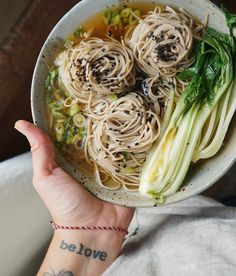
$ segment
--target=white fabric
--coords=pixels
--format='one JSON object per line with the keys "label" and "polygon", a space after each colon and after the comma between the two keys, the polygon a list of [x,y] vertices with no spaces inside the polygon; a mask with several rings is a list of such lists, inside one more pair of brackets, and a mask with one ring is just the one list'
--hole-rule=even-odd
{"label": "white fabric", "polygon": [[201,196],[198,196],[172,205],[161,207],[143,209],[138,209],[130,227],[131,233],[124,246],[121,255],[102,276],[114,276],[119,275],[125,276],[140,275],[151,276],[155,275],[162,276],[236,276],[236,209],[223,206],[213,200],[205,198]]}
{"label": "white fabric", "polygon": [[[124,245],[121,255],[102,276],[134,276],[151,276],[155,275],[162,276],[231,276],[236,276],[236,209],[226,207],[212,200],[199,196],[175,204],[154,208],[138,209],[130,226],[130,235]],[[32,187],[32,169],[30,152],[7,161],[0,163],[0,275],[9,276],[22,276],[35,275],[47,247],[52,232],[48,223],[50,216],[48,212]]]}
{"label": "white fabric", "polygon": [[41,262],[52,233],[49,223],[49,214],[32,186],[32,175],[31,154],[27,153],[0,163],[0,275],[5,276],[26,276],[35,275]]}

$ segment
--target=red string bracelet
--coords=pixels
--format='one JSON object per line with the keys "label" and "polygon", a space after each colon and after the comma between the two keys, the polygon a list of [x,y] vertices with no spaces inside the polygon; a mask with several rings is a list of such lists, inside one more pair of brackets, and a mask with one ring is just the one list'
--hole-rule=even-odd
{"label": "red string bracelet", "polygon": [[53,229],[55,230],[59,229],[68,230],[105,230],[118,231],[122,232],[126,234],[128,234],[128,230],[120,227],[100,226],[65,226],[56,224],[54,221],[50,221],[50,223]]}

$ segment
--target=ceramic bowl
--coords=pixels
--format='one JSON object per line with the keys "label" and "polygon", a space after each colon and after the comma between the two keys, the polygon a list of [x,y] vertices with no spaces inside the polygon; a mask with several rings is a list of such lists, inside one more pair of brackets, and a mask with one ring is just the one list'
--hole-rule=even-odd
{"label": "ceramic bowl", "polygon": [[[66,39],[83,21],[102,10],[106,7],[121,2],[117,0],[101,0],[97,1],[91,0],[83,0],[73,7],[56,25],[48,37],[39,55],[34,72],[32,83],[31,104],[34,123],[38,124],[42,128],[48,132],[45,113],[45,97],[44,84],[47,71],[47,65],[52,63],[58,50],[61,45],[61,41]],[[224,145],[218,154],[212,158],[200,163],[192,168],[186,178],[182,189],[174,195],[167,198],[164,204],[174,203],[200,193],[208,188],[216,182],[219,178],[223,176],[232,165],[236,158],[236,133],[235,120],[232,120],[230,129],[227,135]],[[60,152],[57,152],[57,160],[61,167],[81,183],[88,190],[100,199],[117,204],[126,206],[145,207],[154,206],[153,201],[140,195],[138,192],[130,192],[124,189],[115,190],[107,190],[96,184],[94,180],[83,175],[64,159]],[[184,9],[201,20],[204,20],[207,14],[209,15],[209,25],[219,31],[223,32],[227,32],[227,28],[223,14],[217,6],[206,0],[161,0],[156,2],[160,4],[169,5],[175,7],[180,7]],[[234,99],[236,99],[236,86],[234,90],[235,95]]]}

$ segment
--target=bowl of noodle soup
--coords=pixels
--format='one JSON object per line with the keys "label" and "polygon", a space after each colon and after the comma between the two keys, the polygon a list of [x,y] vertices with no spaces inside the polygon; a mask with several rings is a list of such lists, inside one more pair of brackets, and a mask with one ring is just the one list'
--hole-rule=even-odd
{"label": "bowl of noodle soup", "polygon": [[[142,196],[138,191],[140,180],[140,174],[148,153],[161,136],[166,123],[165,114],[171,113],[167,106],[170,102],[175,105],[188,83],[177,79],[175,76],[193,63],[194,42],[201,38],[206,24],[222,32],[228,32],[223,13],[213,4],[207,0],[193,1],[188,0],[162,1],[147,3],[141,1],[129,2],[126,7],[122,1],[110,0],[84,0],[72,8],[57,24],[48,37],[40,53],[33,75],[31,101],[34,122],[49,133],[56,146],[57,162],[87,189],[100,199],[125,206],[145,207],[157,205],[152,199]],[[234,143],[236,136],[235,128],[231,127],[225,145],[216,156],[191,167],[183,185],[175,194],[168,196],[163,204],[174,203],[199,193],[211,186],[228,170],[235,160],[236,150]],[[104,22],[104,12],[121,4],[123,14],[118,16],[113,10],[113,22],[108,29]],[[121,29],[115,20],[121,16],[126,28]],[[132,24],[128,26],[126,14],[131,8]],[[111,13],[105,19],[110,20]],[[139,17],[146,19],[139,21]],[[47,88],[45,93],[45,79]]]}

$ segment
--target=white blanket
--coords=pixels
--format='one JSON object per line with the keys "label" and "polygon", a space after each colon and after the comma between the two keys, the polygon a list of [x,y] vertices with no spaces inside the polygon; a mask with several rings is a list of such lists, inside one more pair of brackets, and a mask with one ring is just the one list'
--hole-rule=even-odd
{"label": "white blanket", "polygon": [[201,196],[197,196],[176,204],[163,207],[142,209],[138,209],[130,227],[131,235],[127,240],[125,244],[121,255],[103,275],[106,276],[128,276],[139,275],[151,276],[155,275],[162,276],[236,276],[236,209],[232,208],[226,207],[210,199],[205,198]]}
{"label": "white blanket", "polygon": [[[179,203],[163,207],[138,209],[130,226],[130,234],[123,247],[121,255],[103,275],[108,276],[139,276],[152,275],[165,276],[225,276],[236,276],[236,209],[226,207],[212,200],[198,196]],[[40,264],[52,232],[48,223],[50,216],[32,187],[32,170],[30,153],[28,153],[7,161],[0,163],[0,269],[0,275],[9,276],[26,276],[34,275]]]}

